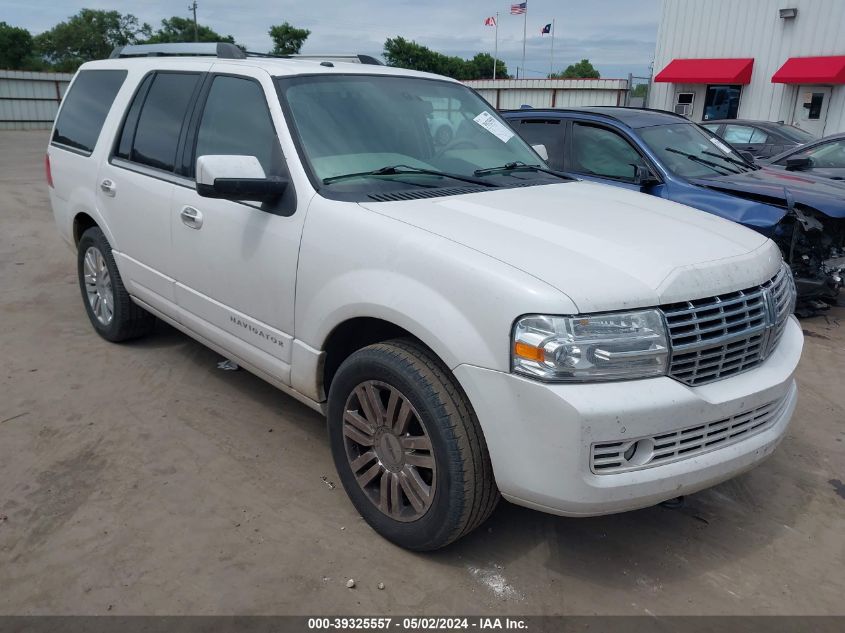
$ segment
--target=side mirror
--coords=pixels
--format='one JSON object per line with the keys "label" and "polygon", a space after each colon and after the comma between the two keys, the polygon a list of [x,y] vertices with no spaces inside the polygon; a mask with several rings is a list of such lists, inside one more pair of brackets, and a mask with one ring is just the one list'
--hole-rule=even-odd
{"label": "side mirror", "polygon": [[634,183],[642,188],[658,184],[658,180],[653,176],[651,172],[647,167],[640,165],[633,165],[634,169]]}
{"label": "side mirror", "polygon": [[231,155],[207,155],[198,157],[196,165],[196,186],[198,194],[203,197],[245,201],[267,202],[277,198],[282,195],[288,184],[287,180],[279,178],[268,178],[257,158],[253,156]]}
{"label": "side mirror", "polygon": [[745,161],[755,165],[756,160],[755,156],[751,152],[744,150],[737,150],[737,152]]}
{"label": "side mirror", "polygon": [[806,157],[792,158],[787,159],[786,164],[786,171],[803,171],[812,168],[813,163],[811,158],[804,156]]}
{"label": "side mirror", "polygon": [[532,146],[532,148],[544,161],[548,161],[548,154],[546,146],[543,144],[537,144]]}

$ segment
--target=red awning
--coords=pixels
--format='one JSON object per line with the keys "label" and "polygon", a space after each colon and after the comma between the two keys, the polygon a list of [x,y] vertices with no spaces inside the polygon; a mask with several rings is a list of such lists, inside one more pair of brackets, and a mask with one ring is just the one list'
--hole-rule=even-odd
{"label": "red awning", "polygon": [[657,74],[654,80],[658,82],[698,84],[739,84],[744,85],[750,83],[753,66],[754,58],[722,58],[720,59],[676,59],[669,63],[661,72]]}
{"label": "red awning", "polygon": [[845,84],[845,56],[827,56],[825,57],[812,57],[790,58],[785,63],[772,77],[772,83],[794,84]]}

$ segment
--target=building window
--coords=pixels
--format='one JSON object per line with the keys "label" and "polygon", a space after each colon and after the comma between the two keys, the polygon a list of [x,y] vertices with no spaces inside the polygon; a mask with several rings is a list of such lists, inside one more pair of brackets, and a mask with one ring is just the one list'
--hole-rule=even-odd
{"label": "building window", "polygon": [[741,90],[741,85],[708,85],[706,93],[704,107],[703,120],[737,119]]}

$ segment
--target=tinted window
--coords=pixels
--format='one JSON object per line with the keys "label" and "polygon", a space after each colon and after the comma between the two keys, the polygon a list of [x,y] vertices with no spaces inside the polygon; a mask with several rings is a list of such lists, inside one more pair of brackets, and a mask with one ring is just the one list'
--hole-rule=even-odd
{"label": "tinted window", "polygon": [[518,123],[517,131],[523,139],[532,145],[545,145],[548,155],[548,163],[552,168],[562,170],[564,167],[563,162],[565,121],[558,119],[524,119]]}
{"label": "tinted window", "polygon": [[115,152],[115,156],[126,159],[128,159],[131,151],[138,119],[149,85],[152,81],[154,75],[148,75],[141,84],[135,95],[125,118],[118,146]]}
{"label": "tinted window", "polygon": [[65,98],[55,127],[53,141],[90,153],[94,149],[106,117],[116,96],[127,74],[125,70],[92,70],[80,72]]}
{"label": "tinted window", "polygon": [[204,108],[198,132],[196,156],[211,155],[251,155],[257,157],[267,175],[278,174],[281,161],[281,150],[261,86],[257,82],[246,79],[222,76],[214,79]]}
{"label": "tinted window", "polygon": [[642,158],[629,142],[620,135],[608,129],[585,124],[575,123],[573,127],[572,155],[573,161],[573,170],[580,173],[627,181],[633,181],[635,172],[635,166],[646,166]]}
{"label": "tinted window", "polygon": [[179,137],[188,106],[199,78],[198,74],[176,73],[161,73],[156,75],[148,92],[140,113],[131,154],[130,160],[163,170],[173,171]]}

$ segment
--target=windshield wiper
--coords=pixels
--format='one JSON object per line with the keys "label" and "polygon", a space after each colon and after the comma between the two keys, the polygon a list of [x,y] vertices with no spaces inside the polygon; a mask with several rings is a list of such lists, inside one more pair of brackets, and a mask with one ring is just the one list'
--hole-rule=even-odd
{"label": "windshield wiper", "polygon": [[726,166],[704,159],[699,156],[666,146],[665,150],[674,153],[687,157],[689,160],[706,165],[716,170],[720,170],[725,171],[721,175],[741,173],[729,168]]}
{"label": "windshield wiper", "polygon": [[371,177],[415,174],[421,174],[439,176],[480,185],[487,187],[498,187],[494,184],[477,178],[435,170],[414,167],[401,164],[396,165],[392,165],[369,171],[344,174],[325,178],[322,180],[323,184],[330,184],[342,180],[363,177]]}
{"label": "windshield wiper", "polygon": [[744,161],[727,156],[722,155],[706,150],[702,150],[702,154],[719,158],[729,162],[743,168],[753,170],[757,170],[761,168],[757,165],[752,164]]}
{"label": "windshield wiper", "polygon": [[567,180],[574,180],[574,178],[562,173],[533,164],[526,164],[521,161],[515,161],[500,166],[480,169],[478,169],[473,172],[475,176],[483,176],[493,174],[506,172],[506,173],[518,171],[531,171],[545,173]]}

